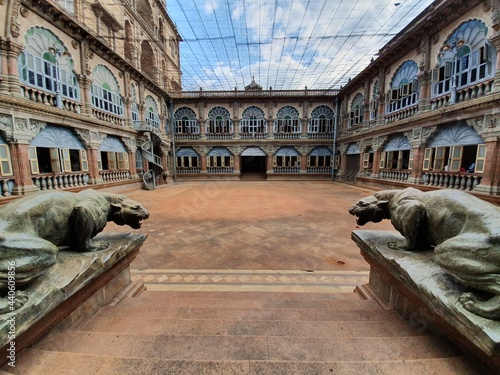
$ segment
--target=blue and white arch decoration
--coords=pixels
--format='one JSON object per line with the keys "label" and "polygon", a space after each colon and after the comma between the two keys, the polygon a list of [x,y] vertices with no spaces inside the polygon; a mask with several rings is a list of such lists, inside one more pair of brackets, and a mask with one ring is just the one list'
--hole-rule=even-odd
{"label": "blue and white arch decoration", "polygon": [[[26,45],[24,49],[20,54],[18,59],[19,77],[21,83],[39,88],[55,94],[59,85],[61,97],[62,96],[79,102],[80,95],[79,84],[74,71],[74,62],[68,50],[61,40],[51,30],[38,26],[33,26],[27,30],[24,36]],[[57,50],[60,54],[56,53]]]}
{"label": "blue and white arch decoration", "polygon": [[300,156],[299,152],[293,147],[289,146],[282,146],[275,154],[275,156]]}
{"label": "blue and white arch decoration", "polygon": [[241,154],[241,156],[266,156],[266,153],[259,147],[246,147]]}
{"label": "blue and white arch decoration", "polygon": [[274,121],[274,132],[277,133],[283,130],[284,127],[288,127],[292,128],[292,132],[297,133],[301,133],[301,123],[299,113],[297,109],[292,106],[284,106],[277,111],[276,118]]}
{"label": "blue and white arch decoration", "polygon": [[231,116],[230,117],[230,113],[226,108],[219,106],[212,108],[208,113],[208,119],[211,120],[223,119],[224,120],[230,120]]}
{"label": "blue and white arch decoration", "polygon": [[325,146],[317,146],[310,152],[308,156],[332,156],[332,150],[329,148]]}
{"label": "blue and white arch decoration", "polygon": [[387,143],[383,150],[384,151],[388,152],[389,151],[410,150],[412,148],[407,138],[407,137],[402,134],[392,135],[391,137]]}
{"label": "blue and white arch decoration", "polygon": [[355,143],[350,143],[346,150],[346,154],[349,155],[353,155],[360,154],[361,152],[359,146]]}
{"label": "blue and white arch decoration", "polygon": [[181,148],[176,151],[176,156],[179,157],[199,157],[198,153],[193,149],[191,148]]}
{"label": "blue and white arch decoration", "polygon": [[93,69],[92,76],[93,82],[91,87],[92,101],[93,106],[104,111],[120,116],[123,116],[124,112],[123,101],[120,92],[120,87],[118,81],[111,70],[104,65],[99,64]]}
{"label": "blue and white arch decoration", "polygon": [[30,146],[38,147],[51,148],[65,148],[77,150],[85,150],[81,142],[73,132],[69,129],[50,125],[48,125],[31,141]]}
{"label": "blue and white arch decoration", "polygon": [[160,122],[159,111],[158,106],[155,99],[150,95],[147,95],[145,99],[146,118],[146,122],[150,125],[158,129],[160,128]]}
{"label": "blue and white arch decoration", "polygon": [[412,60],[407,60],[401,65],[395,74],[392,81],[391,86],[394,89],[400,88],[402,85],[411,83],[416,82],[417,78],[418,71],[418,67],[416,62]]}
{"label": "blue and white arch decoration", "polygon": [[472,19],[464,22],[452,32],[450,36],[445,40],[437,57],[438,64],[444,61],[452,61],[454,58],[457,52],[452,46],[458,48],[459,55],[464,55],[468,53],[479,49],[487,44],[491,46],[486,37],[488,29],[484,22],[478,19]]}
{"label": "blue and white arch decoration", "polygon": [[464,123],[459,123],[454,125],[443,126],[436,135],[432,138],[427,147],[431,148],[438,147],[473,145],[483,144],[484,142],[483,138],[476,132],[476,130],[469,126]]}
{"label": "blue and white arch decoration", "polygon": [[114,136],[107,136],[103,141],[99,148],[99,151],[108,152],[112,152],[127,153],[127,151],[123,143],[118,137]]}
{"label": "blue and white arch decoration", "polygon": [[180,107],[175,111],[174,115],[174,119],[177,120],[190,120],[195,121],[196,119],[196,113],[191,108],[187,107]]}
{"label": "blue and white arch decoration", "polygon": [[263,110],[258,107],[254,106],[250,106],[245,109],[242,114],[242,119],[259,119],[264,120],[265,118],[265,114]]}
{"label": "blue and white arch decoration", "polygon": [[207,154],[207,156],[233,156],[233,154],[225,147],[213,147]]}

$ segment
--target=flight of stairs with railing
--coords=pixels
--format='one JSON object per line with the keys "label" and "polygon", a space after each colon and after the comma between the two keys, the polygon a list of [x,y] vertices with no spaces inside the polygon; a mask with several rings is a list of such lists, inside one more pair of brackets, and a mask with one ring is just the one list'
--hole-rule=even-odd
{"label": "flight of stairs with railing", "polygon": [[148,165],[149,169],[143,174],[143,179],[144,187],[148,190],[154,190],[156,186],[156,176],[161,176],[164,170],[162,158],[155,154],[153,150],[158,149],[161,143],[160,129],[145,121],[140,123],[138,127],[139,132],[147,133],[150,135],[150,139],[143,143],[140,147],[144,158],[149,162]]}

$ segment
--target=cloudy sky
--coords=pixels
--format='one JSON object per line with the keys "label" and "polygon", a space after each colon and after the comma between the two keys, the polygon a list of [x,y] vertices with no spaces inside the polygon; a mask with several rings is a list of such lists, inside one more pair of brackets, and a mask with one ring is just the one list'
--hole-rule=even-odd
{"label": "cloudy sky", "polygon": [[183,90],[227,90],[242,89],[251,82],[252,78],[265,89],[271,87],[276,90],[302,89],[306,86],[310,89],[337,89],[362,70],[387,42],[430,4],[432,0],[330,0],[167,0],[167,9],[184,41],[180,45]]}

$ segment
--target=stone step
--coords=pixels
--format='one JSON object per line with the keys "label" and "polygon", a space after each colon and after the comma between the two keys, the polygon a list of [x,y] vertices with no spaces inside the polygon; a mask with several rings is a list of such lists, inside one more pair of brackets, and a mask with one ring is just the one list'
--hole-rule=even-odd
{"label": "stone step", "polygon": [[139,314],[126,317],[119,317],[109,314],[105,316],[99,315],[88,321],[78,322],[69,329],[80,331],[134,334],[140,326],[140,333],[146,335],[196,335],[273,336],[306,337],[396,337],[424,335],[420,328],[414,327],[401,319],[385,321],[303,321],[289,320],[257,320],[191,319],[145,318]]}
{"label": "stone step", "polygon": [[268,360],[256,361],[177,360],[112,357],[31,349],[27,349],[20,354],[15,368],[8,368],[4,366],[3,370],[13,374],[32,374],[43,375],[66,374],[105,375],[113,374],[130,375],[146,375],[169,374],[182,375],[207,374],[233,374],[256,375],[268,374],[281,375],[294,375],[333,374],[339,375],[356,374],[370,375],[379,374],[385,374],[454,375],[458,374],[483,375],[487,373],[483,369],[461,357],[452,357],[433,359],[425,359],[382,361],[272,361]]}
{"label": "stone step", "polygon": [[147,292],[135,298],[128,298],[120,302],[120,306],[128,306],[155,307],[180,308],[184,307],[195,308],[219,308],[242,309],[311,309],[330,310],[381,309],[379,305],[374,301],[368,300],[345,298],[340,297],[337,299],[332,298],[328,299],[292,299],[270,298],[266,297],[264,292],[262,298],[226,298],[221,292],[218,297],[207,298],[205,297],[170,297],[163,295],[163,292]]}
{"label": "stone step", "polygon": [[68,352],[99,356],[172,360],[205,360],[228,361],[254,360],[291,361],[392,361],[455,357],[460,356],[459,352],[442,340],[432,336],[372,337],[316,337],[229,335],[153,335],[142,334],[141,329],[148,323],[145,319],[143,326],[136,327],[136,332],[131,334],[125,333],[95,332],[69,330],[60,332],[56,330],[34,345],[34,349],[62,352]]}

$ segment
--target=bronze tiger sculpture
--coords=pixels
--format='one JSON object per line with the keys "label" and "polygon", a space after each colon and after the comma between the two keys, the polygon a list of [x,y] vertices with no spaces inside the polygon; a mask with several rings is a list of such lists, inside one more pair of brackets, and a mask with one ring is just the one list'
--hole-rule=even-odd
{"label": "bronze tiger sculpture", "polygon": [[357,217],[357,224],[361,226],[369,222],[379,222],[384,219],[390,219],[395,229],[399,231],[406,240],[401,243],[389,243],[389,247],[394,249],[409,250],[434,246],[435,260],[446,272],[463,285],[491,293],[492,297],[485,302],[473,293],[463,293],[458,299],[466,310],[486,318],[500,320],[500,208],[463,191],[447,189],[425,192],[412,188],[401,190],[385,190],[361,199],[349,209],[349,213]]}

